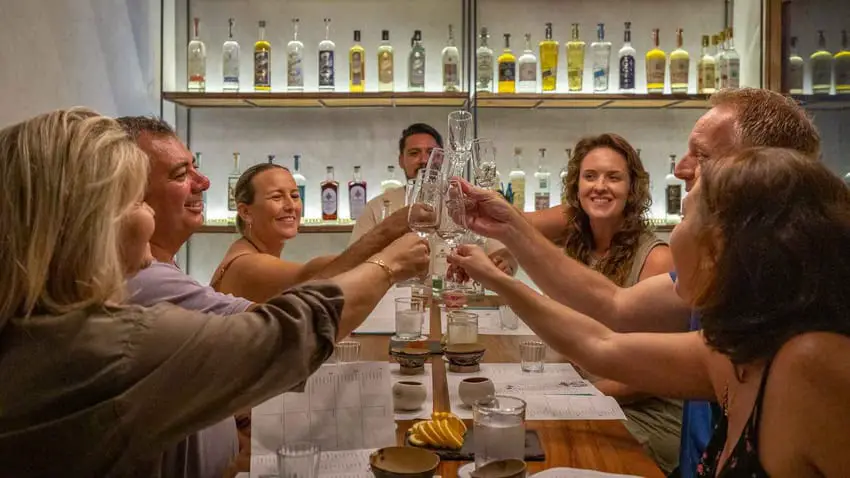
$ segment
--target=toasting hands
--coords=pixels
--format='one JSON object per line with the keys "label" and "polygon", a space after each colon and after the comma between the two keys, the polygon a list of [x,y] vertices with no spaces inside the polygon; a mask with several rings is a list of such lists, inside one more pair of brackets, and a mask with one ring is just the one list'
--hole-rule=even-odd
{"label": "toasting hands", "polygon": [[379,255],[390,268],[393,274],[393,281],[399,281],[420,276],[427,272],[429,268],[430,258],[430,249],[427,240],[419,237],[416,233],[408,233],[397,239],[383,250]]}
{"label": "toasting hands", "polygon": [[450,266],[448,274],[453,276],[457,280],[462,282],[468,277],[480,282],[486,288],[491,289],[495,280],[506,275],[493,261],[484,251],[481,247],[473,245],[460,245],[455,250],[447,259]]}
{"label": "toasting hands", "polygon": [[476,233],[484,236],[501,240],[510,232],[513,231],[517,222],[525,220],[520,212],[508,202],[497,192],[476,187],[460,177],[456,177],[451,180],[459,183],[465,197],[465,217],[467,227]]}

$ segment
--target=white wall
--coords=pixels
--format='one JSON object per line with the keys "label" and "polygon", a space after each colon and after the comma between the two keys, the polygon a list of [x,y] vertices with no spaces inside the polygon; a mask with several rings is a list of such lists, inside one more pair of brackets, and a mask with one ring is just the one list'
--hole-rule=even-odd
{"label": "white wall", "polygon": [[5,0],[0,3],[0,91],[0,125],[6,125],[50,110],[78,105],[88,106],[108,115],[159,114],[159,40],[160,4],[158,0],[38,0],[16,1]]}

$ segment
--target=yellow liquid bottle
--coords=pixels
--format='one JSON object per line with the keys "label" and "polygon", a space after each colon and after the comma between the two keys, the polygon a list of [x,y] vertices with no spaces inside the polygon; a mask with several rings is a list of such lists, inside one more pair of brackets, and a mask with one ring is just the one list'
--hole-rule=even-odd
{"label": "yellow liquid bottle", "polygon": [[846,30],[841,30],[841,50],[834,57],[834,65],[835,87],[836,94],[850,94],[850,49],[848,49],[848,35]]}
{"label": "yellow liquid bottle", "polygon": [[271,80],[270,76],[271,66],[270,62],[271,58],[271,45],[265,38],[265,31],[266,21],[259,21],[259,38],[254,47],[254,87],[255,91],[271,91]]}
{"label": "yellow liquid bottle", "polygon": [[826,42],[823,30],[818,30],[818,49],[810,57],[812,92],[815,94],[830,94],[832,79],[832,63],[833,59],[832,55],[826,48]]}
{"label": "yellow liquid bottle", "polygon": [[579,39],[579,23],[572,23],[571,40],[566,44],[567,58],[568,83],[569,91],[578,92],[582,91],[583,83],[585,48],[585,42]]}
{"label": "yellow liquid bottle", "polygon": [[505,42],[505,47],[503,53],[497,58],[498,70],[498,93],[515,93],[516,89],[516,57],[512,52],[510,48],[510,34],[504,34]]}
{"label": "yellow liquid bottle", "polygon": [[687,93],[689,82],[689,68],[690,70],[689,53],[683,47],[683,29],[680,28],[676,30],[676,37],[677,47],[670,55],[670,80],[672,93]]}
{"label": "yellow liquid bottle", "polygon": [[349,92],[363,92],[365,89],[365,50],[360,44],[360,30],[354,30],[354,44],[349,51]]}
{"label": "yellow liquid bottle", "polygon": [[545,35],[545,39],[539,43],[539,51],[542,91],[556,91],[557,87],[557,71],[559,51],[559,43],[552,39],[552,23],[546,23]]}
{"label": "yellow liquid bottle", "polygon": [[648,51],[646,55],[646,71],[647,93],[663,93],[664,89],[666,72],[666,55],[664,51],[660,49],[659,42],[659,29],[652,29],[652,39],[654,48]]}

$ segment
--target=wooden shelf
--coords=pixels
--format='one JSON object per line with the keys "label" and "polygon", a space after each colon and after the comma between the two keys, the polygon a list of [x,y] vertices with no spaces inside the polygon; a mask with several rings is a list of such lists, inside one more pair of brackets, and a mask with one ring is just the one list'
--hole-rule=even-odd
{"label": "wooden shelf", "polygon": [[[351,233],[355,223],[334,224],[330,223],[328,224],[304,224],[300,225],[298,230],[299,234],[322,233]],[[237,230],[235,225],[214,224],[205,224],[199,229],[198,233],[211,234],[236,234]]]}
{"label": "wooden shelf", "polygon": [[495,94],[479,93],[477,99],[478,108],[564,109],[705,109],[709,107],[708,95],[666,94],[601,94],[567,93],[521,94]]}
{"label": "wooden shelf", "polygon": [[802,106],[808,110],[841,110],[850,109],[850,94],[843,94],[841,95],[791,95],[792,98],[799,102]]}
{"label": "wooden shelf", "polygon": [[381,92],[359,93],[338,92],[264,93],[259,92],[235,93],[163,92],[162,99],[189,108],[218,108],[222,107],[245,108],[365,108],[388,107],[464,107],[468,99],[467,93],[415,92]]}

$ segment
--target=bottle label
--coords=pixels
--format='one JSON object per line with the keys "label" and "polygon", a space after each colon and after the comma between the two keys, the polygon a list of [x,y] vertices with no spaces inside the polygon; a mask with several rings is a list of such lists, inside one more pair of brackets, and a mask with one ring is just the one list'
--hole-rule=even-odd
{"label": "bottle label", "polygon": [[327,50],[323,50],[319,52],[318,62],[319,66],[319,86],[327,86],[332,87],[335,85],[334,70],[334,51]]}
{"label": "bottle label", "polygon": [[550,197],[549,193],[536,193],[535,196],[535,211],[538,211],[548,209],[550,205]]}
{"label": "bottle label", "polygon": [[699,82],[698,90],[701,92],[708,88],[714,89],[716,84],[715,73],[715,65],[711,63],[703,63],[700,67],[698,82]]}
{"label": "bottle label", "polygon": [[287,56],[287,74],[288,86],[295,87],[303,87],[303,78],[302,63],[303,59],[301,53],[297,51],[290,51]]}
{"label": "bottle label", "polygon": [[620,58],[619,73],[620,85],[620,89],[630,90],[635,88],[635,58],[631,55],[625,55]]}
{"label": "bottle label", "polygon": [[671,84],[681,84],[688,85],[689,77],[689,63],[688,59],[678,58],[671,60],[670,66],[670,78]]}
{"label": "bottle label", "polygon": [[364,82],[364,73],[362,53],[358,51],[351,54],[351,58],[350,65],[351,70],[350,81],[353,86],[362,86]]}
{"label": "bottle label", "polygon": [[263,86],[270,87],[270,55],[268,50],[262,50],[260,51],[255,51],[254,56],[254,82],[255,86]]}
{"label": "bottle label", "polygon": [[328,187],[322,191],[322,211],[323,215],[330,216],[334,216],[337,214],[338,206],[338,200],[336,188]]}
{"label": "bottle label", "polygon": [[458,67],[457,63],[453,62],[447,62],[443,64],[443,80],[444,84],[451,85],[456,85],[458,82]]}
{"label": "bottle label", "polygon": [[828,88],[831,83],[831,65],[829,59],[816,59],[811,62],[811,79],[813,87],[826,87]]}
{"label": "bottle label", "polygon": [[493,66],[492,57],[488,55],[483,55],[478,57],[478,64],[477,66],[479,83],[483,85],[488,86],[492,82],[493,76]]}
{"label": "bottle label", "polygon": [[726,86],[730,88],[738,88],[740,85],[740,63],[739,59],[728,59],[726,63],[727,67],[728,77]]}
{"label": "bottle label", "polygon": [[519,81],[528,82],[536,82],[537,64],[532,62],[521,64],[519,68]]}
{"label": "bottle label", "polygon": [[238,177],[228,177],[228,211],[237,211],[237,203],[235,197],[235,191],[236,185],[238,181]]}
{"label": "bottle label", "polygon": [[366,189],[364,184],[355,184],[349,187],[349,203],[351,220],[357,220],[362,213],[366,205]]}
{"label": "bottle label", "polygon": [[[788,83],[788,89],[794,91],[801,91],[803,88],[803,77],[804,71],[802,62],[789,62]],[[836,84],[840,84],[838,76],[838,68],[836,64]]]}
{"label": "bottle label", "polygon": [[231,50],[225,50],[223,54],[223,79],[224,83],[239,83],[239,66],[238,53]]}
{"label": "bottle label", "polygon": [[189,81],[203,83],[205,82],[206,62],[204,50],[200,49],[201,48],[195,49],[190,48],[188,56],[187,66]]}
{"label": "bottle label", "polygon": [[515,62],[499,62],[499,71],[498,82],[514,82],[516,78],[516,66]]}
{"label": "bottle label", "polygon": [[646,65],[647,85],[657,84],[663,85],[665,81],[665,61],[662,59],[649,59]]}
{"label": "bottle label", "polygon": [[682,195],[682,185],[668,185],[665,190],[666,202],[666,211],[668,215],[681,215]]}
{"label": "bottle label", "polygon": [[379,60],[379,82],[384,84],[393,82],[393,56],[388,52],[383,52],[379,54],[378,62]]}
{"label": "bottle label", "polygon": [[425,57],[417,53],[412,56],[410,67],[411,68],[409,82],[411,86],[424,87],[425,78]]}
{"label": "bottle label", "polygon": [[834,64],[835,82],[837,88],[840,87],[843,91],[850,87],[850,58],[845,57],[837,59]]}

